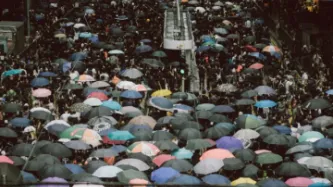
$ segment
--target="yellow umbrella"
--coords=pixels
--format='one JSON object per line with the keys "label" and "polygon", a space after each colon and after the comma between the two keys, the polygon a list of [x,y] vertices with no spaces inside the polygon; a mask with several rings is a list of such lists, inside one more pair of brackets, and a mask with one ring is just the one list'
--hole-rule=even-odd
{"label": "yellow umbrella", "polygon": [[162,90],[158,90],[154,92],[153,92],[151,96],[154,97],[163,97],[171,95],[172,93],[170,90],[166,89],[160,89]]}
{"label": "yellow umbrella", "polygon": [[254,179],[243,177],[241,177],[231,182],[231,183],[232,186],[236,186],[242,184],[256,184],[256,181],[252,180]]}

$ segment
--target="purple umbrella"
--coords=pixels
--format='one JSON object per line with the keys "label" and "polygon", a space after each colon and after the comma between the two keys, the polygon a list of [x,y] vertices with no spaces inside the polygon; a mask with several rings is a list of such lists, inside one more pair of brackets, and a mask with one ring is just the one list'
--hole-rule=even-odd
{"label": "purple umbrella", "polygon": [[221,138],[216,141],[216,144],[218,148],[226,149],[230,151],[233,151],[239,149],[243,149],[243,143],[238,139],[234,137],[230,136],[225,136]]}
{"label": "purple umbrella", "polygon": [[[67,181],[65,179],[57,177],[49,177],[41,181],[43,183],[50,183],[48,184],[37,185],[37,187],[70,187],[70,186],[63,183],[67,183]],[[55,184],[57,183],[61,183],[63,185]]]}

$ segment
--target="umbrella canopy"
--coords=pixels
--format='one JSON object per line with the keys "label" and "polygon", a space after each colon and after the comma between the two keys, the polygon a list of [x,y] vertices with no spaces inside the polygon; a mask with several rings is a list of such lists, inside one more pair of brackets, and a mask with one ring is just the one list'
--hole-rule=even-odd
{"label": "umbrella canopy", "polygon": [[238,139],[234,137],[230,136],[225,136],[221,138],[216,141],[216,144],[218,148],[226,149],[230,151],[233,151],[239,149],[243,149],[243,145],[241,141]]}
{"label": "umbrella canopy", "polygon": [[326,127],[332,125],[333,125],[333,118],[332,116],[328,116],[322,115],[324,116],[320,116],[312,120],[312,123],[315,128],[319,128]]}
{"label": "umbrella canopy", "polygon": [[311,139],[316,139],[318,140],[324,138],[324,135],[322,133],[315,131],[309,131],[304,133],[298,138],[299,143],[300,142],[303,142],[308,140]]}
{"label": "umbrella canopy", "polygon": [[236,119],[236,123],[239,128],[245,128],[254,129],[260,127],[260,126],[265,125],[266,122],[260,119],[253,115],[249,114],[245,114],[240,116]]}
{"label": "umbrella canopy", "polygon": [[258,108],[269,108],[274,107],[278,104],[276,102],[269,100],[263,100],[256,102],[254,106],[256,106]]}
{"label": "umbrella canopy", "polygon": [[173,108],[173,104],[170,100],[163,97],[153,97],[149,99],[149,104],[155,108],[156,108],[163,111],[171,111]]}
{"label": "umbrella canopy", "polygon": [[151,173],[151,180],[158,184],[163,184],[167,182],[167,181],[171,179],[179,176],[181,174],[178,171],[170,167],[162,167],[156,170]]}
{"label": "umbrella canopy", "polygon": [[129,146],[128,149],[130,152],[134,153],[138,153],[140,152],[148,156],[154,156],[160,152],[160,150],[153,144],[146,142],[142,141],[140,142],[136,142]]}
{"label": "umbrella canopy", "polygon": [[311,99],[304,103],[302,106],[307,109],[324,109],[328,108],[332,106],[330,102],[325,99],[321,98],[316,98],[318,99]]}
{"label": "umbrella canopy", "polygon": [[226,177],[222,175],[216,174],[209,174],[211,175],[207,175],[202,178],[203,182],[207,183],[205,184],[216,185],[230,185],[230,180]]}
{"label": "umbrella canopy", "polygon": [[117,174],[123,171],[123,170],[115,166],[103,166],[99,168],[92,174],[95,176],[101,178],[112,178],[117,177]]}
{"label": "umbrella canopy", "polygon": [[148,177],[142,172],[131,169],[127,170],[121,172],[117,174],[117,177],[118,181],[119,181],[123,183],[128,184],[130,180],[135,179],[143,179],[148,181]]}
{"label": "umbrella canopy", "polygon": [[311,172],[304,166],[295,162],[285,162],[278,166],[275,171],[277,175],[285,177],[299,177],[297,176],[305,177],[309,177],[311,176]]}
{"label": "umbrella canopy", "polygon": [[200,156],[200,160],[202,160],[210,158],[223,159],[221,160],[228,158],[234,158],[234,155],[229,151],[225,149],[221,149],[217,148],[218,149],[211,149],[203,153],[201,157]]}
{"label": "umbrella canopy", "polygon": [[194,171],[196,174],[200,174],[205,175],[217,172],[224,166],[224,162],[222,160],[211,158],[213,159],[208,159],[202,160],[193,167]]}
{"label": "umbrella canopy", "polygon": [[22,175],[20,173],[20,169],[15,166],[8,163],[0,163],[0,172],[1,176],[3,176],[1,180],[0,181],[3,184],[21,184],[23,181]]}
{"label": "umbrella canopy", "polygon": [[143,97],[142,94],[136,91],[131,90],[127,90],[123,92],[120,94],[120,97],[130,99],[139,99]]}
{"label": "umbrella canopy", "polygon": [[258,95],[276,95],[276,91],[272,88],[268,86],[259,86],[254,89],[254,90],[258,92]]}
{"label": "umbrella canopy", "polygon": [[193,166],[189,161],[180,159],[173,159],[168,161],[163,164],[163,167],[170,167],[180,172],[186,172],[190,170],[192,170]]}
{"label": "umbrella canopy", "polygon": [[232,171],[239,170],[245,167],[245,165],[242,160],[241,160],[237,158],[225,158],[223,161],[224,164],[223,169],[225,170]]}
{"label": "umbrella canopy", "polygon": [[245,140],[249,140],[258,138],[260,135],[259,133],[251,129],[241,129],[237,131],[233,136],[238,139],[243,140],[241,139]]}
{"label": "umbrella canopy", "polygon": [[283,159],[280,155],[272,153],[262,153],[264,154],[259,154],[256,159],[256,163],[261,164],[275,164],[283,161]]}

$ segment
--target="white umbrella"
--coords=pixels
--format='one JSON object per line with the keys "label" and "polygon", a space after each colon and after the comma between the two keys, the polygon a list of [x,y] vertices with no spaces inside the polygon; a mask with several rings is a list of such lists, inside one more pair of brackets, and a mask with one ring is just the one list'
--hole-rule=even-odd
{"label": "white umbrella", "polygon": [[237,131],[234,135],[234,137],[238,139],[249,140],[258,138],[260,135],[259,133],[251,129],[241,129]]}
{"label": "white umbrella", "polygon": [[90,98],[86,99],[83,103],[86,104],[90,106],[98,106],[102,105],[102,101],[96,98]]}
{"label": "white umbrella", "polygon": [[82,23],[76,23],[76,25],[75,23],[73,27],[77,29],[84,27],[86,27],[86,25]]}
{"label": "white umbrella", "polygon": [[302,164],[306,165],[309,169],[313,169],[319,171],[320,171],[324,168],[332,168],[333,166],[333,162],[330,160],[324,157],[320,156],[315,156],[311,157],[305,160]]}
{"label": "white umbrella", "polygon": [[61,120],[54,120],[48,123],[44,126],[44,129],[49,129],[47,128],[55,124],[62,124],[62,125],[70,127],[71,125],[66,122],[67,121]]}
{"label": "white umbrella", "polygon": [[138,159],[133,158],[129,158],[127,159],[123,159],[116,163],[115,166],[124,165],[128,165],[132,166],[136,168],[140,171],[146,171],[150,169],[150,166],[148,165],[144,162]]}
{"label": "white umbrella", "polygon": [[196,174],[200,174],[205,175],[217,172],[224,166],[223,160],[212,158],[207,158],[209,159],[202,160],[193,167],[194,171]]}
{"label": "white umbrella", "polygon": [[125,53],[121,50],[116,50],[118,49],[114,50],[110,50],[108,53],[108,54],[113,55],[122,55]]}
{"label": "white umbrella", "polygon": [[92,174],[95,176],[101,178],[112,178],[116,177],[118,173],[124,171],[120,168],[115,166],[103,166],[99,168]]}
{"label": "white umbrella", "polygon": [[235,92],[237,91],[237,87],[233,86],[235,85],[229,84],[223,84],[221,85],[217,85],[219,86],[215,89],[218,90],[216,91],[229,93],[231,92]]}
{"label": "white umbrella", "polygon": [[206,12],[205,8],[201,7],[196,7],[195,10],[196,12],[205,13]]}
{"label": "white umbrella", "polygon": [[124,70],[121,74],[122,76],[127,77],[131,79],[136,79],[144,75],[143,74],[140,70],[139,70],[135,68],[131,68]]}
{"label": "white umbrella", "polygon": [[222,8],[219,6],[213,6],[212,9],[215,10],[220,10]]}
{"label": "white umbrella", "polygon": [[130,89],[136,85],[136,84],[130,81],[120,81],[116,86],[117,88],[122,89],[127,89],[125,90]]}
{"label": "white umbrella", "polygon": [[93,83],[90,85],[90,87],[95,88],[99,88],[110,87],[110,84],[104,81],[97,81]]}

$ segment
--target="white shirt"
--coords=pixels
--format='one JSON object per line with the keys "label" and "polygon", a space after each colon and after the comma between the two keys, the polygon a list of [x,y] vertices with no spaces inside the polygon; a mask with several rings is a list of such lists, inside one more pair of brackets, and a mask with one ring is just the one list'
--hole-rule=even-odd
{"label": "white shirt", "polygon": [[60,119],[65,121],[68,122],[68,118],[72,115],[69,113],[65,113],[61,115],[60,118]]}

